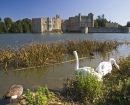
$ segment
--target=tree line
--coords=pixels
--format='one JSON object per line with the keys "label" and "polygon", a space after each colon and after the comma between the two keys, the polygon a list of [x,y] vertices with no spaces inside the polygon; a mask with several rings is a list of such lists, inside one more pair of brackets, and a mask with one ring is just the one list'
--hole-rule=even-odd
{"label": "tree line", "polygon": [[[3,19],[3,22],[0,16],[0,33],[31,33],[32,26],[32,22],[31,19],[25,18],[21,20],[17,20],[16,22],[13,22],[11,18],[7,17]],[[94,21],[94,27],[105,27],[105,26],[107,22],[111,23],[111,21],[109,21],[105,18],[104,14],[98,16],[97,17]],[[118,24],[119,27],[130,27],[130,22],[127,22],[126,26],[123,26]]]}
{"label": "tree line", "polygon": [[3,19],[3,22],[1,18],[0,19],[0,33],[31,33],[32,24],[31,19],[25,18],[21,20],[17,20],[16,22],[13,22],[11,18],[7,17]]}
{"label": "tree line", "polygon": [[[113,22],[109,21],[106,19],[104,14],[101,15],[97,16],[97,17],[94,21],[94,27],[105,27],[106,23],[109,23],[107,22],[111,23]],[[118,27],[130,27],[130,22],[126,22],[128,23],[124,26],[123,26],[119,24],[118,23]]]}

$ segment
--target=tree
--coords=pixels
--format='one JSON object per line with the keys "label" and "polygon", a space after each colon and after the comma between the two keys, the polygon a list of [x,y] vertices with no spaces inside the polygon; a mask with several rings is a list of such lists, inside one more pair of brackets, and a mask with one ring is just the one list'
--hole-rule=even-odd
{"label": "tree", "polygon": [[23,23],[23,33],[30,33],[30,31],[29,27],[27,23]]}
{"label": "tree", "polygon": [[106,15],[102,14],[102,18],[103,20],[105,16]]}
{"label": "tree", "polygon": [[17,27],[16,23],[13,23],[10,29],[10,32],[13,33],[18,33]]}
{"label": "tree", "polygon": [[130,21],[128,22],[127,23],[126,27],[130,27]]}
{"label": "tree", "polygon": [[124,26],[123,26],[119,24],[118,23],[118,27],[126,27]]}
{"label": "tree", "polygon": [[22,20],[23,32],[26,33],[30,33],[31,32],[32,24],[31,20],[27,18],[26,18]]}
{"label": "tree", "polygon": [[10,33],[8,32],[13,33],[30,33],[32,28],[32,21],[30,19],[26,18],[25,18],[22,20],[18,20],[15,22],[13,22],[11,18],[8,17],[4,18],[4,22],[2,22],[1,16],[0,18],[0,33]]}
{"label": "tree", "polygon": [[11,18],[7,17],[5,19],[4,17],[4,21],[6,26],[6,30],[8,33],[10,29],[13,22]]}
{"label": "tree", "polygon": [[6,26],[4,22],[1,22],[0,25],[0,33],[5,33],[6,31]]}
{"label": "tree", "polygon": [[97,22],[99,27],[105,27],[106,23],[108,22],[103,13],[101,17],[100,15],[96,17],[98,18],[96,20]]}
{"label": "tree", "polygon": [[0,18],[0,24],[2,21],[1,16]]}
{"label": "tree", "polygon": [[19,33],[23,33],[22,21],[21,20],[17,20],[19,21],[16,21],[17,27],[17,29]]}
{"label": "tree", "polygon": [[21,20],[17,20],[17,21],[13,23],[10,29],[10,32],[13,33],[23,33],[23,29],[22,22]]}
{"label": "tree", "polygon": [[97,20],[94,20],[94,27],[98,27],[98,23]]}

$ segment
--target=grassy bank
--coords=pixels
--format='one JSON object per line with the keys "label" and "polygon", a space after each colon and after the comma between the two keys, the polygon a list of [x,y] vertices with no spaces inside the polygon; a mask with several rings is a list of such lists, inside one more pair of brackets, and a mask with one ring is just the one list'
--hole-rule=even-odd
{"label": "grassy bank", "polygon": [[130,56],[127,58],[121,58],[119,63],[120,69],[121,70],[117,70],[114,66],[112,72],[112,73],[107,75],[104,77],[103,78],[103,82],[100,82],[96,79],[98,78],[93,78],[90,74],[89,78],[84,77],[79,74],[78,76],[77,72],[75,78],[69,78],[65,79],[65,82],[64,82],[62,91],[59,93],[54,93],[49,91],[47,87],[39,87],[37,91],[35,92],[28,90],[25,96],[24,101],[28,105],[41,105],[41,103],[44,103],[44,105],[130,105]]}
{"label": "grassy bank", "polygon": [[130,103],[130,56],[127,58],[120,58],[120,62],[119,63],[120,68],[118,71],[114,66],[112,72],[112,73],[107,75],[103,78],[103,82],[102,83],[98,83],[97,81],[90,79],[92,80],[87,79],[83,79],[79,81],[79,78],[75,78],[68,81],[67,79],[66,81],[66,85],[64,89],[64,96],[74,100],[75,101],[81,102],[85,104],[84,105],[119,105],[129,105]]}
{"label": "grassy bank", "polygon": [[42,43],[34,42],[23,46],[16,49],[14,49],[8,46],[0,47],[0,69],[4,69],[6,70],[10,69],[14,69],[26,67],[31,67],[40,66],[46,64],[59,62],[63,61],[67,54],[71,55],[74,53],[71,53],[75,50],[80,54],[87,56],[90,56],[91,53],[102,53],[106,52],[111,51],[114,49],[116,49],[119,44],[118,42],[114,41],[106,41],[102,42],[90,40],[79,40],[75,41],[71,40],[66,40],[68,41],[57,43]]}

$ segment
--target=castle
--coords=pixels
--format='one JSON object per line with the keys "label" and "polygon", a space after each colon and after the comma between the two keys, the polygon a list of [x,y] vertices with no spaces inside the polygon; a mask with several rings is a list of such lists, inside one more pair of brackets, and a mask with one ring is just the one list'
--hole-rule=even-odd
{"label": "castle", "polygon": [[69,19],[67,20],[63,20],[62,25],[62,31],[65,32],[81,32],[85,33],[88,31],[86,29],[89,27],[94,27],[94,23],[93,14],[91,13],[88,14],[88,16],[82,16],[79,12],[78,16],[73,17],[69,17]]}
{"label": "castle", "polygon": [[61,24],[62,18],[61,20],[60,15],[56,15],[56,17],[50,18],[49,17],[45,18],[32,18],[32,32],[35,33],[41,33],[55,31],[61,30]]}
{"label": "castle", "polygon": [[88,27],[94,27],[94,23],[93,14],[91,13],[88,14],[88,16],[82,16],[79,12],[78,16],[70,17],[69,18],[69,19],[64,20],[60,18],[60,15],[56,15],[56,17],[51,18],[47,17],[49,18],[32,18],[32,32],[35,33],[53,32],[62,32],[60,31],[65,32],[80,32],[87,33],[88,31]]}

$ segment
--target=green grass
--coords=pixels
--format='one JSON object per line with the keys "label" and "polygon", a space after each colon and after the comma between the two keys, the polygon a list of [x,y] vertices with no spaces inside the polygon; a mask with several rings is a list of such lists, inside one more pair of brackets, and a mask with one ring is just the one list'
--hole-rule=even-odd
{"label": "green grass", "polygon": [[90,73],[86,78],[86,74],[85,76],[84,73],[81,72],[80,74],[76,73],[76,78],[72,80],[71,79],[67,79],[65,82],[64,87],[62,91],[62,95],[66,97],[70,97],[73,101],[78,101],[85,104],[89,104],[93,102],[94,101],[96,101],[102,92],[101,88],[102,86],[102,82],[99,82],[97,78],[93,77]]}

